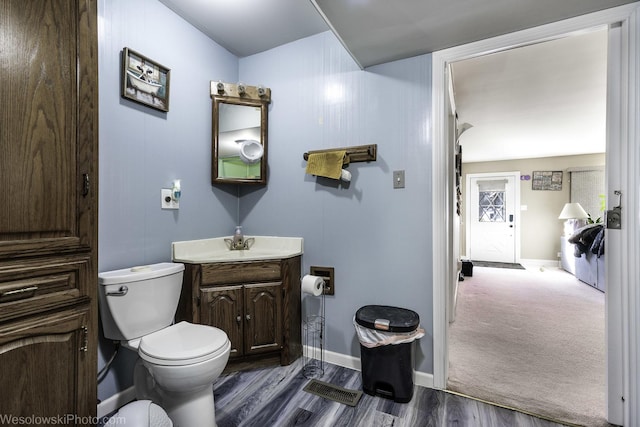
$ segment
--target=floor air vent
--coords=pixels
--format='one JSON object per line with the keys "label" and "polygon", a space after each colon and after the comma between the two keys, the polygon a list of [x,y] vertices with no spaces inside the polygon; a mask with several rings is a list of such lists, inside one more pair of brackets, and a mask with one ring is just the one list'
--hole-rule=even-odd
{"label": "floor air vent", "polygon": [[309,393],[344,404],[351,406],[356,406],[359,400],[362,395],[362,391],[351,390],[339,387],[328,383],[313,379],[305,386],[303,390]]}

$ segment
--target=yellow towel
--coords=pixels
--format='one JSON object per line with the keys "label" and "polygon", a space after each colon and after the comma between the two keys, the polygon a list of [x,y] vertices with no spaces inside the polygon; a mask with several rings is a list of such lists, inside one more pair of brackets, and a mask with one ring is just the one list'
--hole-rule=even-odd
{"label": "yellow towel", "polygon": [[306,173],[313,175],[326,177],[334,179],[340,179],[342,168],[346,154],[346,150],[336,150],[334,151],[319,152],[313,153],[309,153],[307,162]]}

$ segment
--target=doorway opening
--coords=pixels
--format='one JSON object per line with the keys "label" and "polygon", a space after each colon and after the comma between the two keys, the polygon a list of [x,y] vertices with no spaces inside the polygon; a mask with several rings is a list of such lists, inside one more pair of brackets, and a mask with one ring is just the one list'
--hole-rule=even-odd
{"label": "doorway opening", "polygon": [[[454,63],[451,68],[455,115],[460,121],[473,123],[474,127],[458,139],[464,153],[470,153],[471,163],[463,161],[462,170],[464,182],[462,212],[465,231],[462,256],[473,261],[520,263],[520,242],[524,245],[527,258],[533,258],[526,271],[502,271],[491,268],[476,269],[479,273],[459,284],[458,307],[449,337],[450,371],[447,389],[561,421],[589,425],[605,422],[604,295],[596,295],[570,275],[563,277],[557,255],[561,248],[562,221],[557,218],[563,204],[570,201],[570,169],[575,167],[604,166],[606,143],[606,66],[607,28],[514,49]],[[530,178],[541,171],[556,179],[543,185]],[[544,63],[548,70],[531,72],[532,63]],[[567,111],[561,124],[556,121],[556,109]],[[569,315],[572,304],[579,305],[584,313]],[[579,352],[566,351],[560,343],[571,343]],[[531,133],[537,140],[552,142],[531,145]],[[499,138],[508,138],[509,150],[499,148],[505,143]],[[519,239],[521,227],[526,228],[523,241]],[[491,67],[498,68],[494,75],[486,75]],[[502,127],[510,129],[506,136],[501,131]],[[577,354],[588,352],[588,357]]]}
{"label": "doorway opening", "polygon": [[[448,85],[446,72],[447,66],[453,62],[507,49],[579,33],[603,25],[609,27],[609,46],[616,47],[608,60],[608,71],[613,77],[608,80],[609,91],[607,101],[607,163],[615,166],[615,170],[607,169],[607,199],[612,198],[614,186],[630,192],[636,176],[629,173],[637,167],[624,153],[634,147],[635,105],[622,95],[635,88],[637,78],[634,72],[638,60],[636,51],[629,48],[634,46],[630,33],[637,30],[637,4],[583,16],[434,53],[432,72],[433,98],[433,201],[433,226],[434,354],[434,387],[445,389],[448,368],[447,337],[451,289],[455,284],[454,232],[455,190],[453,170],[453,145],[450,135],[452,127],[448,124],[447,97]],[[623,425],[625,421],[637,419],[635,406],[626,406],[620,398],[636,381],[632,374],[624,375],[633,367],[625,362],[635,359],[635,351],[624,344],[623,340],[629,330],[611,327],[623,324],[636,331],[635,325],[631,325],[636,312],[636,304],[631,304],[628,311],[624,311],[622,295],[627,295],[631,289],[627,275],[618,274],[626,268],[636,269],[625,264],[623,269],[607,268],[607,282],[620,284],[616,292],[607,292],[607,370],[608,386],[607,417],[610,422]],[[618,256],[623,250],[635,253],[627,234],[613,233],[608,237],[609,251]],[[629,226],[635,231],[635,223]]]}

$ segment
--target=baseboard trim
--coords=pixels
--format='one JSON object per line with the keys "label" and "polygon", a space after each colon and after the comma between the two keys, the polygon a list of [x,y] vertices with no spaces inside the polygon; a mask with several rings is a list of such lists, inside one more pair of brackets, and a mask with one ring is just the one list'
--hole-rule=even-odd
{"label": "baseboard trim", "polygon": [[551,268],[560,268],[560,260],[553,260],[531,259],[520,259],[520,264],[524,267],[528,269]]}
{"label": "baseboard trim", "polygon": [[[325,362],[351,369],[361,371],[361,363],[360,358],[335,352],[324,350]],[[423,372],[414,370],[414,384],[424,387],[433,388],[434,382],[433,374]],[[317,354],[318,349],[312,348],[310,353],[307,353],[307,346],[303,346],[303,351],[307,354]]]}
{"label": "baseboard trim", "polygon": [[114,412],[126,404],[132,402],[135,398],[135,390],[133,385],[131,387],[119,392],[100,402],[97,407],[97,417],[100,418],[104,417]]}

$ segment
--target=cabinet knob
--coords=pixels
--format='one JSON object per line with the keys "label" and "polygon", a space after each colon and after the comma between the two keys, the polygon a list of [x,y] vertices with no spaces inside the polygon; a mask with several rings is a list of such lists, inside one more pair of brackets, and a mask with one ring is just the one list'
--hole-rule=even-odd
{"label": "cabinet knob", "polygon": [[251,315],[249,314],[246,315],[246,320],[249,320],[247,321],[251,320]]}
{"label": "cabinet knob", "polygon": [[236,319],[237,323],[241,323],[242,318],[239,314]]}

